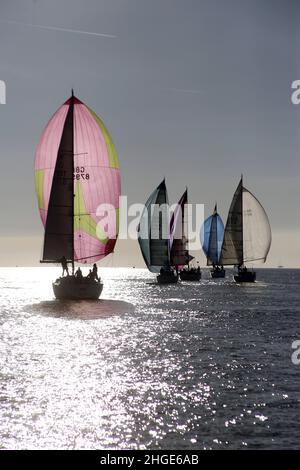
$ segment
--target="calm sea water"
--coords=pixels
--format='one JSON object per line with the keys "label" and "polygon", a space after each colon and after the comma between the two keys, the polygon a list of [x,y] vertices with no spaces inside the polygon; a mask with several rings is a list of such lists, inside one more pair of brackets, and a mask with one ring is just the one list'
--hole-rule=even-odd
{"label": "calm sea water", "polygon": [[259,270],[257,284],[248,286],[235,286],[230,275],[226,280],[211,281],[206,271],[201,282],[164,286],[155,285],[148,271],[133,269],[103,269],[101,273],[105,283],[101,302],[60,302],[53,299],[51,282],[61,270],[54,268],[0,269],[1,296],[0,301],[0,449],[46,448],[81,449],[127,449],[296,448],[300,448],[300,367],[291,363],[291,342],[300,338],[300,270]]}

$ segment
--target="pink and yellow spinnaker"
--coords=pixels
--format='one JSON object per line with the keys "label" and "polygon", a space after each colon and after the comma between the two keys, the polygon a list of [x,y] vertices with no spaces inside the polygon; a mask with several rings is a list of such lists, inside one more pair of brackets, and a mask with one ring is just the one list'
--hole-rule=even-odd
{"label": "pink and yellow spinnaker", "polygon": [[43,262],[56,262],[65,256],[68,261],[74,261],[82,263],[93,263],[103,258],[113,251],[118,233],[120,182],[120,177],[118,157],[112,140],[104,124],[94,112],[72,94],[71,98],[64,103],[51,118],[43,132],[37,149],[35,163],[35,176],[36,190],[41,218],[45,228],[45,237],[43,255]]}

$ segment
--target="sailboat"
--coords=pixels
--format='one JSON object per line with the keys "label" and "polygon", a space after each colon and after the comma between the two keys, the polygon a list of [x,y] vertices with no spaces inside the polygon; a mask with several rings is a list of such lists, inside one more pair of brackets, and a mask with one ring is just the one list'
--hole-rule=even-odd
{"label": "sailboat", "polygon": [[200,268],[190,268],[190,262],[193,258],[189,253],[187,231],[188,230],[186,218],[186,205],[188,201],[188,190],[186,189],[179,201],[171,218],[170,228],[171,262],[172,266],[176,266],[176,271],[179,272],[180,279],[186,281],[199,281],[201,278],[201,272]]}
{"label": "sailboat", "polygon": [[[96,114],[75,96],[72,89],[72,95],[54,114],[43,131],[37,148],[35,162],[35,183],[40,214],[45,230],[42,263],[56,263],[61,262],[67,273],[53,282],[53,289],[56,299],[98,299],[103,289],[103,284],[98,277],[96,263],[86,278],[79,268],[75,276],[75,263],[88,264],[95,263],[113,252],[118,233],[118,213],[120,189],[120,178],[118,157],[112,140],[104,124]],[[68,270],[68,262],[72,267],[72,275]],[[105,217],[101,208],[105,203]]]}
{"label": "sailboat", "polygon": [[243,185],[243,178],[242,176],[234,195],[231,204],[225,229],[220,259],[220,265],[232,265],[237,266],[238,271],[234,278],[237,283],[248,282],[254,282],[256,279],[256,273],[247,269],[246,263],[259,261],[265,263],[271,244],[271,229],[267,214],[258,199],[248,190]]}
{"label": "sailboat", "polygon": [[170,248],[169,215],[168,198],[165,180],[163,180],[157,188],[151,194],[146,203],[142,213],[138,229],[138,242],[146,265],[150,272],[158,273],[157,280],[159,284],[177,283],[178,277],[171,265]]}
{"label": "sailboat", "polygon": [[207,258],[207,265],[212,267],[210,273],[212,278],[225,278],[225,269],[219,263],[224,233],[224,225],[222,220],[220,216],[217,211],[217,204],[216,204],[212,215],[205,220],[201,232],[201,240],[202,248]]}

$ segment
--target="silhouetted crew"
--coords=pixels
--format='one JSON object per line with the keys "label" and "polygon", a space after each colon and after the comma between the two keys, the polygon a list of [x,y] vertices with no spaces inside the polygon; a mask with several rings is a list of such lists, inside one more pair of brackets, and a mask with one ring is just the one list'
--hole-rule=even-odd
{"label": "silhouetted crew", "polygon": [[82,279],[83,277],[82,272],[79,266],[75,274],[75,277],[78,279]]}
{"label": "silhouetted crew", "polygon": [[62,268],[63,272],[62,270],[62,276],[64,276],[65,270],[68,277],[69,275],[68,266],[66,257],[64,256],[63,256],[60,261],[61,261]]}
{"label": "silhouetted crew", "polygon": [[92,272],[94,279],[99,280],[98,275],[98,270],[97,265],[98,264],[94,263]]}
{"label": "silhouetted crew", "polygon": [[91,269],[90,268],[89,273],[87,276],[88,279],[90,279],[94,278],[94,276]]}

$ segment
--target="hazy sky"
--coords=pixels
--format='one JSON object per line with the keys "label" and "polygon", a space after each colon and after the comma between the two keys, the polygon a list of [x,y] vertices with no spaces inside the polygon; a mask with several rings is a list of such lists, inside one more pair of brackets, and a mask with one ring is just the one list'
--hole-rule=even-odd
{"label": "hazy sky", "polygon": [[[52,114],[69,95],[73,86],[77,96],[94,109],[104,120],[115,142],[119,155],[122,174],[122,193],[128,195],[130,202],[144,202],[156,185],[166,176],[170,199],[176,201],[188,184],[191,202],[205,203],[208,215],[217,199],[224,220],[241,171],[246,185],[260,199],[269,215],[274,238],[269,264],[300,265],[299,236],[300,232],[299,203],[300,108],[291,104],[291,82],[300,78],[299,39],[300,2],[294,0],[137,0],[0,0],[0,79],[7,83],[7,105],[0,105],[1,198],[0,264],[35,264],[39,259],[43,233],[34,192],[33,167],[35,150],[43,128]],[[136,264],[140,261],[137,245],[121,242],[115,263]],[[65,31],[59,29],[92,32],[100,35]]]}

